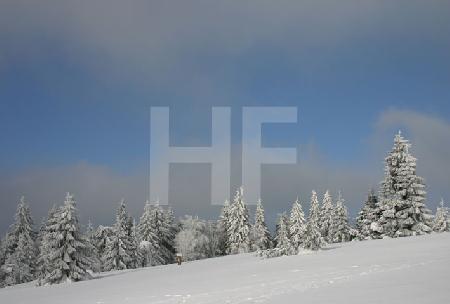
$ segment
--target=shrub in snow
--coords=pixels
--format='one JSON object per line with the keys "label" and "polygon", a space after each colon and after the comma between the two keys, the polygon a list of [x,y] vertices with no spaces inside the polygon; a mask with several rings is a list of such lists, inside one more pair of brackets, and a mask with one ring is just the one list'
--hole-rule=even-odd
{"label": "shrub in snow", "polygon": [[404,139],[399,132],[395,137],[393,150],[388,154],[385,160],[385,176],[380,193],[380,202],[381,216],[378,221],[383,230],[384,235],[392,237],[417,235],[431,232],[432,221],[432,217],[425,204],[425,186],[422,178],[416,175],[416,159],[410,154],[409,149],[411,146],[408,140]]}
{"label": "shrub in snow", "polygon": [[181,221],[181,230],[177,234],[175,238],[175,245],[177,252],[182,254],[184,260],[189,261],[201,259],[208,257],[208,244],[209,240],[205,234],[206,223],[197,217],[185,216]]}

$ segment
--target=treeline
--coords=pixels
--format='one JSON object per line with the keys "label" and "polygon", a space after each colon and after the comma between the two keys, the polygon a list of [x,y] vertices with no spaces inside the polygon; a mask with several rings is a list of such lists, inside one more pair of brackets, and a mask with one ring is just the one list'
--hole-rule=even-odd
{"label": "treeline", "polygon": [[434,217],[425,205],[426,195],[423,179],[416,175],[416,159],[409,153],[410,143],[399,134],[395,137],[393,149],[386,158],[385,176],[378,195],[371,191],[356,219],[355,228],[350,225],[344,200],[339,193],[335,202],[327,190],[320,205],[316,191],[312,191],[309,212],[306,218],[301,201],[297,198],[288,214],[284,213],[279,216],[273,237],[267,228],[262,201],[257,202],[254,220],[250,220],[249,212],[244,200],[244,195],[242,187],[237,191],[232,203],[225,202],[218,220],[205,221],[196,217],[186,216],[176,221],[171,208],[163,208],[157,203],[147,202],[138,223],[128,214],[124,200],[119,204],[114,225],[110,227],[102,226],[94,228],[90,222],[84,232],[80,227],[74,196],[68,193],[62,206],[53,206],[37,232],[35,231],[29,207],[24,198],[19,201],[14,223],[0,243],[0,287],[33,281],[40,285],[54,284],[68,281],[73,282],[92,278],[95,272],[129,269],[173,263],[176,252],[182,254],[184,260],[194,260],[223,255],[252,252],[262,257],[271,257],[296,254],[303,250],[318,250],[327,244],[390,237],[401,237],[431,233],[449,231],[448,210],[442,202]]}

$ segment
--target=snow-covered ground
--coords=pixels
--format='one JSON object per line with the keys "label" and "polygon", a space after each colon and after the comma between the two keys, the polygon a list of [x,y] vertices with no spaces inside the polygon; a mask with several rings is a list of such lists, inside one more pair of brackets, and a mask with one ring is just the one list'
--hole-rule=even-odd
{"label": "snow-covered ground", "polygon": [[180,266],[173,265],[126,271],[105,273],[93,280],[71,284],[64,284],[47,287],[35,287],[30,283],[0,290],[0,304],[35,303],[57,304],[66,303],[90,303],[95,304],[106,303],[143,303],[147,304],[166,303],[343,303],[378,303],[450,303],[450,232],[426,236],[350,243],[333,246],[319,252],[264,260],[249,254],[223,257],[187,263]]}

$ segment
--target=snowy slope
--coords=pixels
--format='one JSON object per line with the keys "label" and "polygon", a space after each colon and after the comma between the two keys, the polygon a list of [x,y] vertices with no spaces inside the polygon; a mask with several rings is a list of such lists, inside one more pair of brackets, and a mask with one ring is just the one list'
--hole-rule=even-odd
{"label": "snowy slope", "polygon": [[428,236],[349,243],[330,247],[317,253],[263,260],[248,254],[224,257],[187,263],[181,266],[173,265],[102,274],[98,279],[72,284],[64,284],[47,287],[34,287],[31,283],[0,290],[0,303],[44,303],[48,304],[81,303],[207,303],[347,303],[450,303],[450,232]]}

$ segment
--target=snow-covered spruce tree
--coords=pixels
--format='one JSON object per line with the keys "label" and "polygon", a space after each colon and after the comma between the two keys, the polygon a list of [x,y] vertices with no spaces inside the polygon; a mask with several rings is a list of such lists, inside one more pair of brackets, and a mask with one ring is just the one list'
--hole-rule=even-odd
{"label": "snow-covered spruce tree", "polygon": [[276,228],[275,244],[276,242],[275,248],[283,252],[284,255],[288,255],[292,253],[291,239],[290,236],[289,217],[285,214],[287,213],[284,213],[280,215],[279,216]]}
{"label": "snow-covered spruce tree", "polygon": [[0,240],[0,267],[4,264],[5,260],[5,250],[6,252],[5,243],[6,243],[5,241],[6,235],[5,238],[1,239]]}
{"label": "snow-covered spruce tree", "polygon": [[303,248],[311,250],[319,250],[324,245],[324,241],[321,235],[319,225],[320,213],[320,209],[316,191],[312,191],[311,206],[309,212],[303,244]]}
{"label": "snow-covered spruce tree", "polygon": [[178,232],[179,228],[178,224],[175,219],[173,210],[169,207],[163,211],[164,217],[164,228],[162,231],[162,247],[164,247],[167,254],[165,258],[165,263],[168,264],[176,262],[174,258],[175,256],[175,237]]}
{"label": "snow-covered spruce tree", "polygon": [[297,252],[302,245],[305,236],[306,226],[305,216],[300,202],[298,198],[297,198],[292,207],[290,215],[290,220],[289,222],[291,243],[294,250]]}
{"label": "snow-covered spruce tree", "polygon": [[54,269],[54,265],[51,264],[51,258],[54,252],[52,247],[56,247],[57,243],[56,237],[59,235],[57,234],[59,215],[56,213],[60,212],[60,208],[58,208],[54,204],[49,211],[46,220],[44,224],[40,230],[40,240],[38,261],[37,265],[37,269],[38,285],[42,285],[46,284],[46,278],[50,276]]}
{"label": "snow-covered spruce tree", "polygon": [[176,232],[176,225],[175,221],[173,217],[173,213],[169,208],[166,212],[159,204],[159,202],[156,202],[151,209],[150,216],[151,214],[151,228],[155,233],[157,237],[158,241],[158,251],[153,257],[152,265],[157,265],[168,264],[173,262],[175,250],[174,247],[174,240]]}
{"label": "snow-covered spruce tree", "polygon": [[95,245],[96,242],[95,237],[95,231],[92,224],[90,220],[89,220],[85,235],[87,241],[86,246],[87,254],[90,260],[91,264],[89,268],[91,271],[95,272],[99,272],[101,271],[100,258],[98,254],[98,252]]}
{"label": "snow-covered spruce tree", "polygon": [[120,270],[132,268],[135,264],[133,248],[133,241],[131,236],[130,223],[130,218],[128,214],[124,200],[122,200],[116,214],[116,221],[113,229],[113,233],[108,240],[104,251],[103,260],[103,266],[106,271],[115,270]]}
{"label": "snow-covered spruce tree", "polygon": [[100,225],[95,231],[93,239],[94,244],[100,264],[100,270],[103,271],[107,271],[104,267],[104,261],[105,251],[107,244],[110,240],[113,235],[114,235],[114,231],[113,227],[104,226]]}
{"label": "snow-covered spruce tree", "polygon": [[230,253],[229,240],[229,235],[228,233],[230,220],[229,215],[230,217],[230,205],[228,200],[226,200],[221,210],[221,211],[218,222],[219,244],[219,251],[221,255],[225,255]]}
{"label": "snow-covered spruce tree", "polygon": [[33,222],[29,208],[23,196],[21,198],[15,216],[15,223],[13,224],[11,232],[8,236],[6,247],[7,253],[5,259],[5,265],[7,270],[5,279],[6,285],[10,285],[28,282],[34,279],[36,265],[36,261],[35,234],[33,230]]}
{"label": "snow-covered spruce tree", "polygon": [[441,200],[440,205],[437,209],[433,225],[433,230],[436,232],[446,232],[450,231],[450,228],[448,216],[448,208],[444,206],[444,202],[445,201]]}
{"label": "snow-covered spruce tree", "polygon": [[249,215],[248,210],[243,199],[243,188],[241,187],[236,193],[233,203],[230,207],[229,214],[228,232],[229,240],[230,252],[231,254],[244,253],[249,252],[250,248],[250,230]]}
{"label": "snow-covered spruce tree", "polygon": [[319,224],[322,236],[325,241],[330,242],[330,238],[329,231],[331,224],[334,211],[333,202],[332,203],[332,198],[328,190],[324,193],[323,201],[320,213]]}
{"label": "snow-covered spruce tree", "polygon": [[385,160],[385,176],[380,193],[380,202],[381,216],[378,223],[382,230],[383,235],[391,237],[418,235],[431,232],[432,220],[431,212],[427,208],[425,204],[425,186],[422,178],[416,175],[416,159],[410,154],[409,149],[411,145],[408,140],[404,139],[400,132],[395,136],[393,149],[388,155]]}
{"label": "snow-covered spruce tree", "polygon": [[144,208],[144,211],[140,219],[138,227],[138,233],[140,241],[139,248],[142,253],[143,257],[143,265],[145,266],[158,265],[163,263],[163,259],[159,255],[159,239],[153,223],[152,211],[152,207],[149,201],[147,201]]}
{"label": "snow-covered spruce tree", "polygon": [[52,252],[48,252],[48,262],[51,267],[51,272],[48,271],[44,279],[45,284],[61,283],[66,281],[73,282],[91,278],[91,275],[88,273],[91,263],[87,253],[88,243],[85,237],[81,234],[78,219],[75,200],[71,194],[67,193],[64,204],[54,215],[56,222],[53,234],[50,238],[50,244],[46,244]]}
{"label": "snow-covered spruce tree", "polygon": [[368,195],[367,199],[358,215],[356,219],[356,228],[358,232],[358,238],[361,240],[374,239],[379,238],[379,234],[377,230],[376,225],[380,215],[380,210],[378,206],[378,198],[373,190],[371,190]]}
{"label": "snow-covered spruce tree", "polygon": [[264,208],[263,207],[260,198],[257,203],[255,214],[255,222],[251,229],[251,242],[253,251],[264,250],[271,248],[272,243],[270,233],[266,225],[265,220]]}
{"label": "snow-covered spruce tree", "polygon": [[344,200],[339,192],[338,199],[336,203],[336,207],[334,209],[334,216],[333,216],[329,231],[329,240],[334,243],[345,242],[350,241],[352,237],[352,229],[348,221],[348,213],[347,209],[344,204]]}
{"label": "snow-covered spruce tree", "polygon": [[134,258],[134,263],[133,267],[136,268],[143,267],[144,265],[144,256],[141,250],[140,249],[140,239],[139,234],[137,229],[137,225],[135,220],[133,217],[131,225],[131,230],[132,248],[134,255],[133,260]]}

